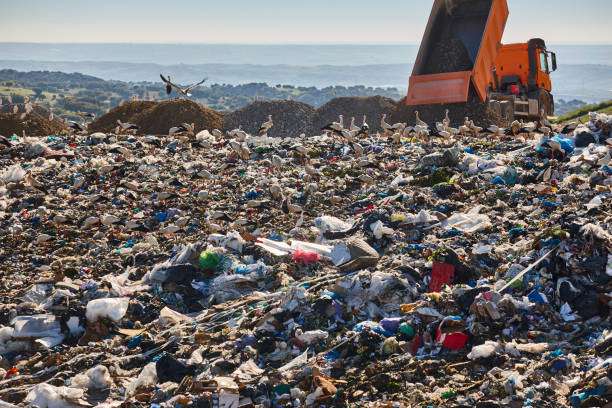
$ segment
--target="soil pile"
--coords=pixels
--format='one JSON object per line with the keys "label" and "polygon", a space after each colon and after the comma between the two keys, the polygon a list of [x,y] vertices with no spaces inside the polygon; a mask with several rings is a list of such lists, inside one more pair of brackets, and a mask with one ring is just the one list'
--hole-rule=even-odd
{"label": "soil pile", "polygon": [[117,127],[117,120],[121,120],[123,122],[134,122],[134,116],[155,105],[157,102],[147,101],[130,101],[114,108],[94,121],[89,126],[89,132],[111,132]]}
{"label": "soil pile", "polygon": [[234,129],[241,125],[244,131],[256,135],[262,123],[268,121],[268,115],[272,115],[274,124],[267,135],[271,137],[296,137],[310,128],[316,110],[311,106],[301,102],[286,100],[266,100],[264,101],[256,101],[225,116],[224,121],[224,127],[228,130]]}
{"label": "soil pile", "polygon": [[[18,109],[17,114],[21,114],[26,111],[24,102],[17,104],[12,104],[0,105],[0,113],[14,113],[14,108],[16,105]],[[36,104],[32,103],[32,112],[37,114],[44,118],[49,118],[51,111],[47,108],[41,105]],[[51,121],[59,126],[63,126],[63,121],[59,116],[55,115]]]}
{"label": "soil pile", "polygon": [[52,135],[60,132],[63,128],[60,124],[48,120],[48,117],[44,117],[36,113],[32,112],[23,119],[21,119],[21,114],[5,113],[0,113],[0,134],[6,136],[10,136],[14,134],[21,136],[24,131],[27,136],[41,136]]}
{"label": "soil pile", "polygon": [[138,133],[159,134],[168,134],[169,128],[184,123],[194,124],[196,132],[206,129],[211,130],[216,128],[222,130],[223,128],[223,115],[215,111],[207,109],[193,101],[182,99],[174,99],[155,103],[149,108],[135,115],[131,121],[141,127]]}
{"label": "soil pile", "polygon": [[478,126],[486,128],[492,124],[500,126],[506,126],[507,122],[495,113],[489,109],[487,104],[481,102],[477,95],[475,90],[471,87],[467,103],[438,104],[407,106],[405,97],[399,100],[391,111],[388,122],[392,123],[405,122],[412,127],[415,123],[415,111],[419,111],[419,118],[429,124],[432,129],[435,127],[435,122],[441,122],[445,115],[445,110],[449,108],[449,115],[453,128],[463,124],[463,120],[466,116]]}
{"label": "soil pile", "polygon": [[341,97],[332,99],[317,110],[312,123],[311,134],[320,134],[322,127],[334,121],[339,121],[338,116],[343,114],[346,128],[349,126],[351,117],[355,117],[357,127],[362,125],[363,114],[367,116],[366,120],[370,127],[370,132],[380,131],[380,117],[384,114],[388,114],[394,108],[395,100],[380,96],[368,96],[366,97]]}
{"label": "soil pile", "polygon": [[426,63],[422,74],[434,74],[463,71],[470,71],[473,67],[473,63],[463,42],[457,38],[445,38],[438,42],[433,49]]}

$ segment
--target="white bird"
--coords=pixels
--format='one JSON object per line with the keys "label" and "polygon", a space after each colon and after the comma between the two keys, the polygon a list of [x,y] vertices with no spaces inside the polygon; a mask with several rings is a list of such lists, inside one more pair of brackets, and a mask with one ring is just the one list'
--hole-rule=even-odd
{"label": "white bird", "polygon": [[381,121],[380,124],[385,133],[393,133],[393,129],[394,130],[390,124],[385,121],[387,115],[385,114],[384,113],[381,117]]}
{"label": "white bird", "polygon": [[103,225],[108,226],[117,223],[121,220],[120,218],[114,215],[110,214],[107,214],[100,217],[100,221]]}
{"label": "white bird", "polygon": [[349,128],[349,131],[359,132],[361,129],[361,128],[355,125],[355,117],[352,117],[351,120]]}
{"label": "white bird", "polygon": [[18,106],[19,105],[14,105],[13,110],[13,114],[17,114],[19,109]]}
{"label": "white bird", "polygon": [[391,140],[392,144],[396,144],[400,143],[402,134],[403,133],[397,132],[391,136]]}
{"label": "white bird", "polygon": [[218,129],[213,129],[211,132],[211,134],[216,138],[214,139],[218,140],[223,136],[222,132]]}
{"label": "white bird", "polygon": [[347,143],[350,142],[352,142],[358,131],[352,130],[354,131],[342,130],[341,133]]}
{"label": "white bird", "polygon": [[417,111],[415,111],[416,123],[416,125],[426,128],[429,128],[429,125],[423,121],[419,118],[419,112]]}
{"label": "white bird", "polygon": [[473,120],[471,120],[467,126],[474,132],[475,136],[479,136],[481,131],[483,130],[483,128],[475,125]]}
{"label": "white bird", "polygon": [[122,122],[119,118],[116,122],[118,125],[117,129],[120,130],[124,131],[129,133],[130,131],[134,132],[138,130],[139,126],[135,124],[128,122]]}
{"label": "white bird", "polygon": [[268,121],[267,121],[263,123],[258,131],[259,134],[266,134],[273,125],[273,120],[272,115],[268,115]]}
{"label": "white bird", "polygon": [[510,125],[510,129],[509,130],[511,131],[512,135],[516,136],[520,131],[522,126],[521,127],[521,123],[517,120],[514,120]]}
{"label": "white bird", "polygon": [[269,188],[271,194],[275,199],[280,200],[283,198],[282,189],[279,184],[271,184]]}
{"label": "white bird", "polygon": [[490,125],[488,129],[492,134],[491,135],[492,138],[497,137],[501,137],[505,135],[505,129],[503,128],[501,128],[495,125]]}
{"label": "white bird", "polygon": [[169,90],[173,88],[181,95],[186,98],[192,96],[192,94],[188,92],[205,82],[208,79],[206,78],[199,82],[190,85],[184,88],[182,88],[175,84],[170,81],[170,77],[165,78],[161,73],[160,76],[163,82],[166,83],[166,89],[168,94],[170,94]]}
{"label": "white bird", "polygon": [[274,169],[278,169],[283,167],[285,163],[284,159],[279,156],[275,154],[276,155],[272,155],[271,160],[271,164]]}
{"label": "white bird", "polygon": [[363,115],[363,121],[361,127],[360,134],[363,134],[368,135],[369,131],[369,126],[366,121],[366,115]]}
{"label": "white bird", "polygon": [[332,122],[328,124],[321,128],[322,131],[335,132],[336,132],[340,133],[344,128],[344,127],[343,123],[344,119],[343,115],[339,115],[339,122]]}
{"label": "white bird", "polygon": [[169,129],[169,136],[172,136],[176,134],[182,134],[184,133],[188,135],[193,135],[194,133],[194,124],[182,123],[181,125],[177,126],[175,126]]}
{"label": "white bird", "polygon": [[557,151],[561,152],[564,160],[566,155],[564,149],[563,149],[561,144],[558,140],[554,139],[551,138],[542,143],[542,146],[547,147],[551,149],[551,160],[554,159],[554,152]]}
{"label": "white bird", "polygon": [[82,228],[86,228],[92,226],[96,224],[100,221],[99,217],[91,216],[85,219],[82,225]]}
{"label": "white bird", "polygon": [[353,149],[355,153],[355,157],[357,158],[363,155],[364,151],[364,148],[358,143],[351,143],[350,145],[352,149]]}
{"label": "white bird", "polygon": [[575,130],[578,126],[579,124],[580,123],[575,121],[565,125],[561,131],[562,134],[569,134]]}
{"label": "white bird", "polygon": [[450,127],[449,109],[445,109],[445,117],[442,122],[446,128]]}

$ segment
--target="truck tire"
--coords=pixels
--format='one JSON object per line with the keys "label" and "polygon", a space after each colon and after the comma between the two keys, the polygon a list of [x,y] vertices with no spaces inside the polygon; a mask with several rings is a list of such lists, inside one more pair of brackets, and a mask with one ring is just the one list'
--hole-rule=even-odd
{"label": "truck tire", "polygon": [[514,104],[510,101],[502,101],[500,102],[501,108],[501,115],[506,121],[510,123],[514,121],[515,117],[514,116]]}
{"label": "truck tire", "polygon": [[536,99],[538,102],[538,107],[539,105],[538,111],[544,109],[547,116],[552,116],[554,113],[554,106],[553,97],[547,90],[541,89],[531,94],[534,96],[530,96],[530,99]]}

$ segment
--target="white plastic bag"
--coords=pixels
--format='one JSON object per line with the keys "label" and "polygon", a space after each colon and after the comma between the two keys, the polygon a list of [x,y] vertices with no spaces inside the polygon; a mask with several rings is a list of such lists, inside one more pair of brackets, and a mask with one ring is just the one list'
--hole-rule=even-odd
{"label": "white plastic bag", "polygon": [[108,318],[115,322],[120,321],[127,311],[129,303],[129,298],[125,297],[126,298],[111,298],[95,299],[88,302],[86,312],[87,321],[94,322],[101,318]]}

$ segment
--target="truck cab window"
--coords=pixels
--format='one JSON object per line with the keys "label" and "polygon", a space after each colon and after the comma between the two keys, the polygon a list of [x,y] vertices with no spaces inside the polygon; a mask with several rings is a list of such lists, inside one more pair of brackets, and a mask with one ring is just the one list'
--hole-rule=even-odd
{"label": "truck cab window", "polygon": [[540,52],[540,69],[545,72],[549,73],[549,69],[548,65],[547,54],[543,52]]}

